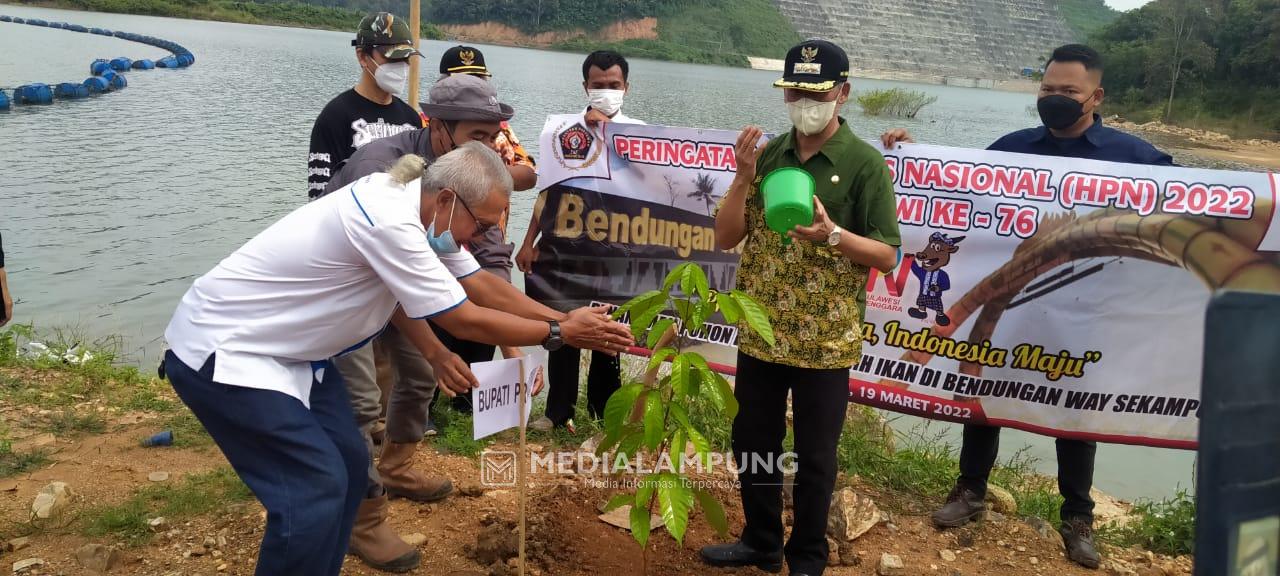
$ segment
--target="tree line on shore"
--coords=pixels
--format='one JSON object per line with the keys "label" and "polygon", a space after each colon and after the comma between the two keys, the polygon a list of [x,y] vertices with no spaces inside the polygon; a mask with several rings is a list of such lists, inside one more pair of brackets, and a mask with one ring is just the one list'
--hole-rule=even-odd
{"label": "tree line on shore", "polygon": [[1092,36],[1089,42],[1103,54],[1108,63],[1103,85],[1108,92],[1108,110],[1138,122],[1157,120],[1200,128],[1215,129],[1243,136],[1280,138],[1280,48],[1280,0],[1156,0],[1142,7],[1125,13]]}

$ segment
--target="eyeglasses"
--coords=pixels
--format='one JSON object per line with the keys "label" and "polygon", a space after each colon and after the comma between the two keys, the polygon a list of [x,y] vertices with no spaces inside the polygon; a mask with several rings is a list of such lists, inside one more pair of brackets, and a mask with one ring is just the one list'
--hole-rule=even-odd
{"label": "eyeglasses", "polygon": [[467,212],[476,224],[476,234],[482,236],[492,229],[498,227],[497,223],[490,224],[480,221],[466,203],[454,191],[454,197],[458,204],[462,205]]}

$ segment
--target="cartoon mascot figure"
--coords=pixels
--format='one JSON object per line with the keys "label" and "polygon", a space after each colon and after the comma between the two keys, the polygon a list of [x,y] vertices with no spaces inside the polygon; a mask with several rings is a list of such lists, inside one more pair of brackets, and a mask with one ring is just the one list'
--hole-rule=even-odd
{"label": "cartoon mascot figure", "polygon": [[936,312],[935,320],[938,326],[947,326],[952,322],[945,312],[942,294],[950,289],[949,277],[944,268],[949,265],[951,258],[959,249],[958,245],[965,237],[950,238],[944,233],[935,232],[931,235],[928,245],[916,254],[911,266],[912,273],[919,281],[919,292],[915,307],[908,309],[908,313],[912,318],[925,319],[928,315],[928,309]]}

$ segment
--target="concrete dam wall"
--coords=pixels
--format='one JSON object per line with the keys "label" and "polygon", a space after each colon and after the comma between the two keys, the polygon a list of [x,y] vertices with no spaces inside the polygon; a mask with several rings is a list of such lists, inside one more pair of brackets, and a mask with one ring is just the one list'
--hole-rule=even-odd
{"label": "concrete dam wall", "polygon": [[837,43],[848,52],[856,75],[860,71],[882,74],[902,73],[943,83],[960,83],[968,79],[1002,80],[1018,76],[1024,67],[1039,69],[1053,48],[1075,40],[1074,35],[1057,10],[1053,0],[773,0],[783,15],[789,19],[802,37],[824,37]]}

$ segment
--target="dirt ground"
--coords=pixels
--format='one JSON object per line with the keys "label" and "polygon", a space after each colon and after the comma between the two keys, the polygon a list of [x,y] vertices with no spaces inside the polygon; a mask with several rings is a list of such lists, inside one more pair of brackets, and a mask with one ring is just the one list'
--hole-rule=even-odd
{"label": "dirt ground", "polygon": [[1234,140],[1213,133],[1163,126],[1149,130],[1128,122],[1116,122],[1115,127],[1141,137],[1173,155],[1178,165],[1216,169],[1275,172],[1280,170],[1280,143],[1260,140]]}
{"label": "dirt ground", "polygon": [[1201,157],[1212,161],[1237,163],[1249,166],[1268,169],[1272,171],[1280,171],[1280,147],[1270,146],[1261,146],[1246,144],[1233,144],[1225,148],[1211,147],[1189,147],[1177,146],[1171,147],[1172,152]]}
{"label": "dirt ground", "polygon": [[[18,424],[39,416],[21,408],[0,408],[11,437],[51,450],[50,460],[37,470],[0,481],[0,511],[4,516],[4,540],[30,533],[17,550],[5,552],[0,562],[13,563],[37,557],[45,562],[23,574],[64,576],[92,574],[73,559],[74,550],[90,542],[120,548],[122,562],[109,573],[145,576],[251,575],[265,515],[256,502],[226,503],[210,514],[173,521],[158,527],[149,544],[130,548],[125,542],[82,536],[76,518],[95,505],[124,501],[135,489],[154,484],[147,477],[155,471],[169,472],[167,483],[226,466],[216,448],[142,448],[137,440],[156,430],[155,418],[144,413],[109,414],[107,432],[64,441],[24,431]],[[1066,562],[1057,534],[1038,535],[1032,525],[1015,518],[995,518],[961,530],[936,531],[923,513],[892,515],[853,543],[842,545],[848,566],[832,566],[826,573],[841,576],[874,574],[882,552],[900,556],[906,567],[904,574],[1058,576],[1098,574]],[[424,505],[398,499],[391,504],[391,522],[400,535],[422,537],[423,566],[410,574],[513,574],[502,562],[516,551],[519,493],[511,489],[489,489],[481,486],[478,460],[438,453],[425,442],[416,461],[420,469],[453,478],[456,493],[441,503]],[[542,472],[528,478],[528,575],[594,575],[625,576],[645,574],[645,557],[627,532],[598,520],[598,510],[614,492],[599,486],[599,478]],[[655,530],[647,556],[649,575],[764,574],[751,568],[737,571],[707,568],[698,560],[697,549],[720,540],[698,512],[694,513],[683,548],[663,531]],[[31,504],[39,489],[52,480],[69,483],[75,495],[70,511],[56,522],[29,523]],[[1135,551],[1110,551],[1125,564],[1102,571],[1109,574],[1173,575],[1190,573],[1190,559],[1150,559]],[[726,481],[716,492],[726,508],[731,530],[741,529],[742,515],[733,487]],[[350,555],[343,573],[349,575],[379,575]],[[862,493],[887,503],[895,497],[855,486]],[[937,503],[922,502],[913,507],[924,511]],[[942,560],[943,550],[955,553],[954,561]]]}

